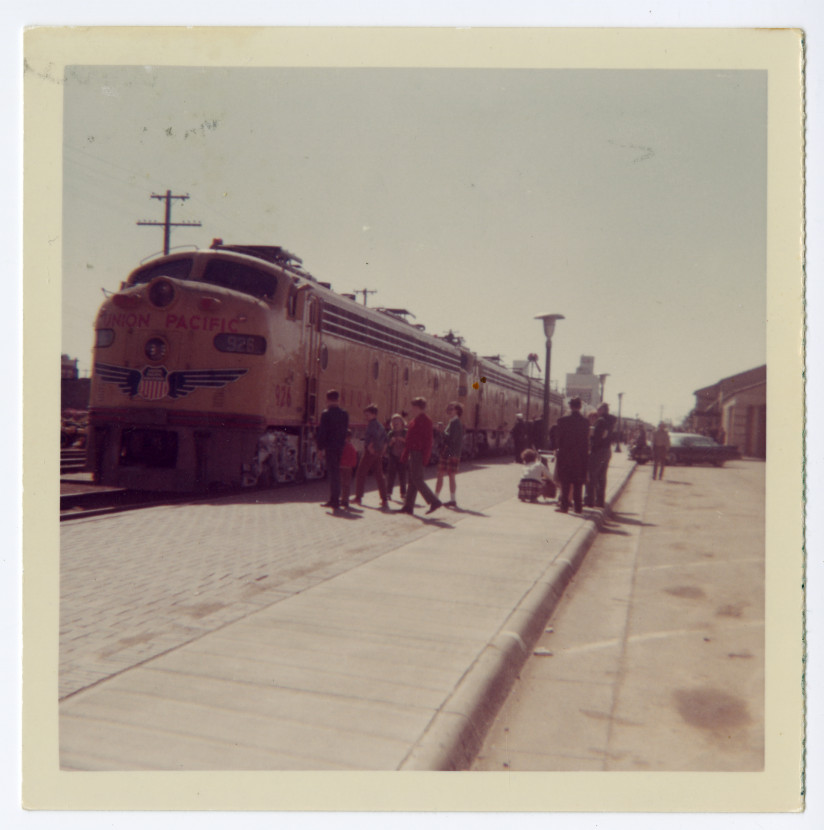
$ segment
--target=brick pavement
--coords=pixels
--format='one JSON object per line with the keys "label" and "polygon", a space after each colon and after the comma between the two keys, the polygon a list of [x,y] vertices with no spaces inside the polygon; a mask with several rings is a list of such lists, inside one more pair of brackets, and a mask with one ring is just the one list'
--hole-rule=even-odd
{"label": "brick pavement", "polygon": [[[331,578],[440,527],[464,520],[470,514],[444,510],[423,522],[385,514],[368,506],[378,504],[377,493],[367,489],[364,509],[343,520],[317,507],[326,495],[326,483],[318,483],[220,498],[214,501],[137,510],[108,517],[74,520],[61,526],[61,582],[59,695],[61,699],[69,694]],[[480,511],[513,495],[517,466],[500,459],[484,464],[465,464],[459,475],[459,503]]]}
{"label": "brick pavement", "polygon": [[[64,535],[64,637],[65,695],[60,706],[60,765],[69,769],[443,769],[465,766],[528,649],[536,624],[541,626],[595,535],[602,511],[561,515],[550,505],[524,505],[514,496],[519,471],[513,463],[499,462],[462,473],[458,494],[462,512],[444,510],[432,517],[391,516],[369,508],[345,520],[317,508],[321,485],[299,493],[276,492],[207,505],[161,508],[121,517],[73,522]],[[616,498],[632,468],[623,454],[612,465],[608,500]],[[118,536],[130,540],[129,553],[103,560],[91,550],[92,535],[105,553],[108,540]],[[70,559],[86,561],[86,577],[96,580],[98,591],[85,584],[80,566],[68,567]],[[70,682],[83,686],[98,678],[103,682],[72,692]]]}

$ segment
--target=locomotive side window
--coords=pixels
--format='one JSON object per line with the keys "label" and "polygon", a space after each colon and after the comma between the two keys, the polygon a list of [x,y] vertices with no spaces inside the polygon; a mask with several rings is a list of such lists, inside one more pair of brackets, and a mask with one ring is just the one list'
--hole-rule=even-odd
{"label": "locomotive side window", "polygon": [[320,300],[313,299],[309,305],[309,325],[319,331],[321,330],[322,309]]}
{"label": "locomotive side window", "polygon": [[129,279],[129,285],[145,284],[157,277],[162,276],[179,279],[188,279],[192,270],[193,262],[192,258],[189,257],[180,259],[151,264],[135,272]]}
{"label": "locomotive side window", "polygon": [[203,275],[203,282],[242,292],[261,299],[270,299],[274,298],[277,286],[277,278],[272,274],[266,273],[242,263],[221,259],[214,259],[209,261]]}
{"label": "locomotive side window", "polygon": [[329,358],[328,348],[324,345],[322,345],[320,353],[320,365],[322,370],[326,370],[328,366]]}
{"label": "locomotive side window", "polygon": [[295,285],[290,285],[287,301],[287,316],[293,319],[297,317],[298,297],[298,290]]}
{"label": "locomotive side window", "polygon": [[377,380],[379,376],[379,363],[376,359],[376,361],[374,361],[372,375],[373,373],[373,379]]}
{"label": "locomotive side window", "polygon": [[409,384],[410,375],[408,366],[404,370],[403,376],[404,384],[407,385]]}

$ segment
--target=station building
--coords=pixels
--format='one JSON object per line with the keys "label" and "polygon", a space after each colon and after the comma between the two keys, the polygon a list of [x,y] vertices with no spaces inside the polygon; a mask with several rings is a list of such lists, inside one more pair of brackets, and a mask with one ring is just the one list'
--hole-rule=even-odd
{"label": "station building", "polygon": [[691,428],[696,432],[710,435],[721,443],[738,447],[743,455],[760,458],[766,458],[766,364],[723,379],[711,385],[695,391],[696,405],[691,414]]}

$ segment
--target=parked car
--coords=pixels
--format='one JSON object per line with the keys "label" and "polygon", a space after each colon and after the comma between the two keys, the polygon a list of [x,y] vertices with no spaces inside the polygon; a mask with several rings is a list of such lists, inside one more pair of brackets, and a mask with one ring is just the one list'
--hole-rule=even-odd
{"label": "parked car", "polygon": [[670,465],[680,464],[709,463],[719,467],[727,461],[740,458],[741,454],[737,447],[719,444],[709,437],[695,434],[683,433],[672,433],[670,437],[671,445],[666,461]]}

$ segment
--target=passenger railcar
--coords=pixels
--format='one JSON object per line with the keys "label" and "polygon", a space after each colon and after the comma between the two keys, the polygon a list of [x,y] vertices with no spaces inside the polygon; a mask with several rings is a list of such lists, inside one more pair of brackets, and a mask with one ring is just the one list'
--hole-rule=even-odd
{"label": "passenger railcar", "polygon": [[[383,420],[408,408],[412,397],[424,395],[434,421],[452,399],[463,403],[467,455],[505,448],[516,413],[522,412],[530,393],[534,403],[542,399],[543,386],[477,355],[452,338],[438,338],[407,322],[407,312],[396,309],[367,309],[306,273],[299,260],[281,247],[226,245],[216,239],[209,250],[175,253],[152,260],[133,271],[118,292],[107,298],[96,317],[87,460],[98,483],[138,489],[184,491],[319,478],[325,473],[314,440],[327,389],[339,388],[357,439],[365,428],[364,407],[376,402]],[[553,394],[552,421],[560,414],[561,397]]]}

